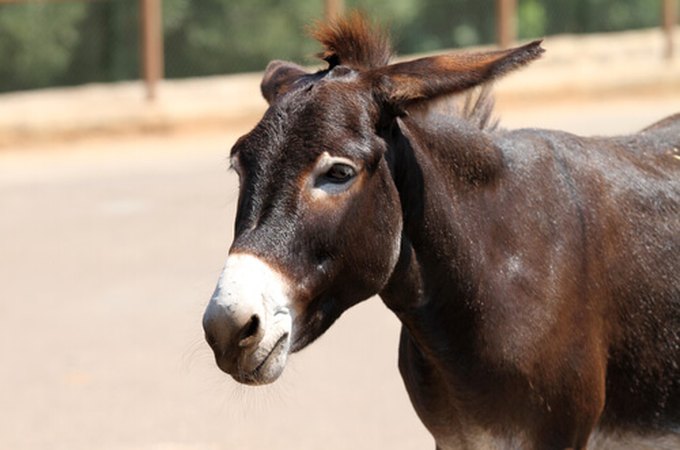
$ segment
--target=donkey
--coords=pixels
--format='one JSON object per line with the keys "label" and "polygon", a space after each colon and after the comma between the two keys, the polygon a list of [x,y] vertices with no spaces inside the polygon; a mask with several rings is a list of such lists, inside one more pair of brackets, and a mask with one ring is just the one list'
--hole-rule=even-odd
{"label": "donkey", "polygon": [[449,54],[390,64],[391,50],[385,33],[357,14],[317,26],[312,33],[326,48],[321,55],[329,67],[312,74],[289,62],[270,62],[260,87],[270,106],[256,127],[238,140],[231,151],[230,163],[241,179],[234,237],[226,263],[203,318],[204,333],[220,368],[241,383],[256,385],[274,382],[284,369],[288,355],[315,341],[348,307],[377,294],[402,323],[398,365],[414,408],[440,449],[464,448],[579,449],[613,445],[680,447],[680,113],[632,135],[617,137],[580,137],[565,132],[534,129],[506,131],[493,125],[490,96],[483,93],[457,116],[427,111],[435,100],[485,85],[542,55],[540,40],[509,50]]}

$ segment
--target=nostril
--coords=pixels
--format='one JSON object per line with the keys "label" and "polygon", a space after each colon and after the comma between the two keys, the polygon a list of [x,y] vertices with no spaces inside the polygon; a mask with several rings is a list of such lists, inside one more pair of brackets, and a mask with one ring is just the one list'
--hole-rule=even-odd
{"label": "nostril", "polygon": [[247,338],[256,334],[259,328],[260,324],[260,320],[258,315],[253,314],[249,321],[243,329],[241,333],[241,339]]}
{"label": "nostril", "polygon": [[260,320],[259,315],[253,314],[248,322],[242,329],[239,336],[239,347],[247,347],[257,343],[260,339],[261,333]]}

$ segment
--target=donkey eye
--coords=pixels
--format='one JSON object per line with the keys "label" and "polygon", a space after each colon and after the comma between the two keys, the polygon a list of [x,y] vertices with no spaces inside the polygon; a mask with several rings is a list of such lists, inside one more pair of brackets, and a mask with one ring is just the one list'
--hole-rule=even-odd
{"label": "donkey eye", "polygon": [[330,169],[326,172],[324,176],[328,181],[333,183],[340,184],[345,183],[351,179],[357,174],[355,170],[351,165],[341,163],[337,163],[332,165]]}
{"label": "donkey eye", "polygon": [[359,170],[354,162],[347,158],[336,156],[331,156],[328,152],[324,152],[318,157],[310,179],[311,183],[310,187],[314,196],[334,195],[346,192],[353,184],[357,177]]}

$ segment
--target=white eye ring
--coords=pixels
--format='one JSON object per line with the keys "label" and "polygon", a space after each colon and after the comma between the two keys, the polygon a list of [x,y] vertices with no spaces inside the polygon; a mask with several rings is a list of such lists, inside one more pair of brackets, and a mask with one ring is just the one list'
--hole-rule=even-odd
{"label": "white eye ring", "polygon": [[[335,195],[346,191],[354,182],[359,171],[355,163],[347,158],[331,156],[328,152],[324,152],[319,158],[311,175],[311,187],[314,195]],[[344,167],[348,174],[345,179],[336,178],[328,175],[335,167]]]}

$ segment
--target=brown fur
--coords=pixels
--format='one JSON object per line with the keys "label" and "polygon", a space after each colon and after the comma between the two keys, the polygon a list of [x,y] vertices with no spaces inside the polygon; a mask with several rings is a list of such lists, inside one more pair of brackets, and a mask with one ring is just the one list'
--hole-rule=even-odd
{"label": "brown fur", "polygon": [[390,61],[392,53],[389,37],[386,31],[374,24],[369,23],[361,14],[355,12],[346,17],[341,17],[329,22],[320,22],[309,31],[310,35],[321,43],[326,48],[319,55],[322,59],[328,62],[331,69],[337,65],[344,65],[353,69],[362,70],[371,69],[386,66]]}
{"label": "brown fur", "polygon": [[[433,102],[479,87],[541,56],[540,41],[505,51],[448,54],[387,65],[387,47],[358,15],[317,30],[330,68],[310,74],[293,64],[275,61],[268,67],[261,89],[271,106],[258,125],[231,149],[242,177],[234,240],[230,252],[255,256],[290,280],[285,304],[269,315],[289,315],[291,329],[279,339],[287,352],[300,350],[322,334],[347,308],[377,293],[403,323],[398,364],[413,406],[441,449],[467,448],[578,449],[602,445],[599,434],[647,444],[678,442],[680,426],[680,165],[680,115],[672,116],[633,135],[608,138],[588,138],[551,130],[496,130],[489,124],[493,105],[486,89],[453,117],[427,111]],[[258,293],[255,283],[219,297],[235,301],[206,313],[205,331],[221,368],[239,380],[255,383],[274,381],[256,370],[244,374],[238,362],[250,355],[274,352],[251,343],[264,334],[267,317],[241,312],[236,292]],[[333,168],[351,169],[349,177],[338,180]],[[237,346],[247,338],[249,349]],[[275,365],[270,357],[259,364]]]}

